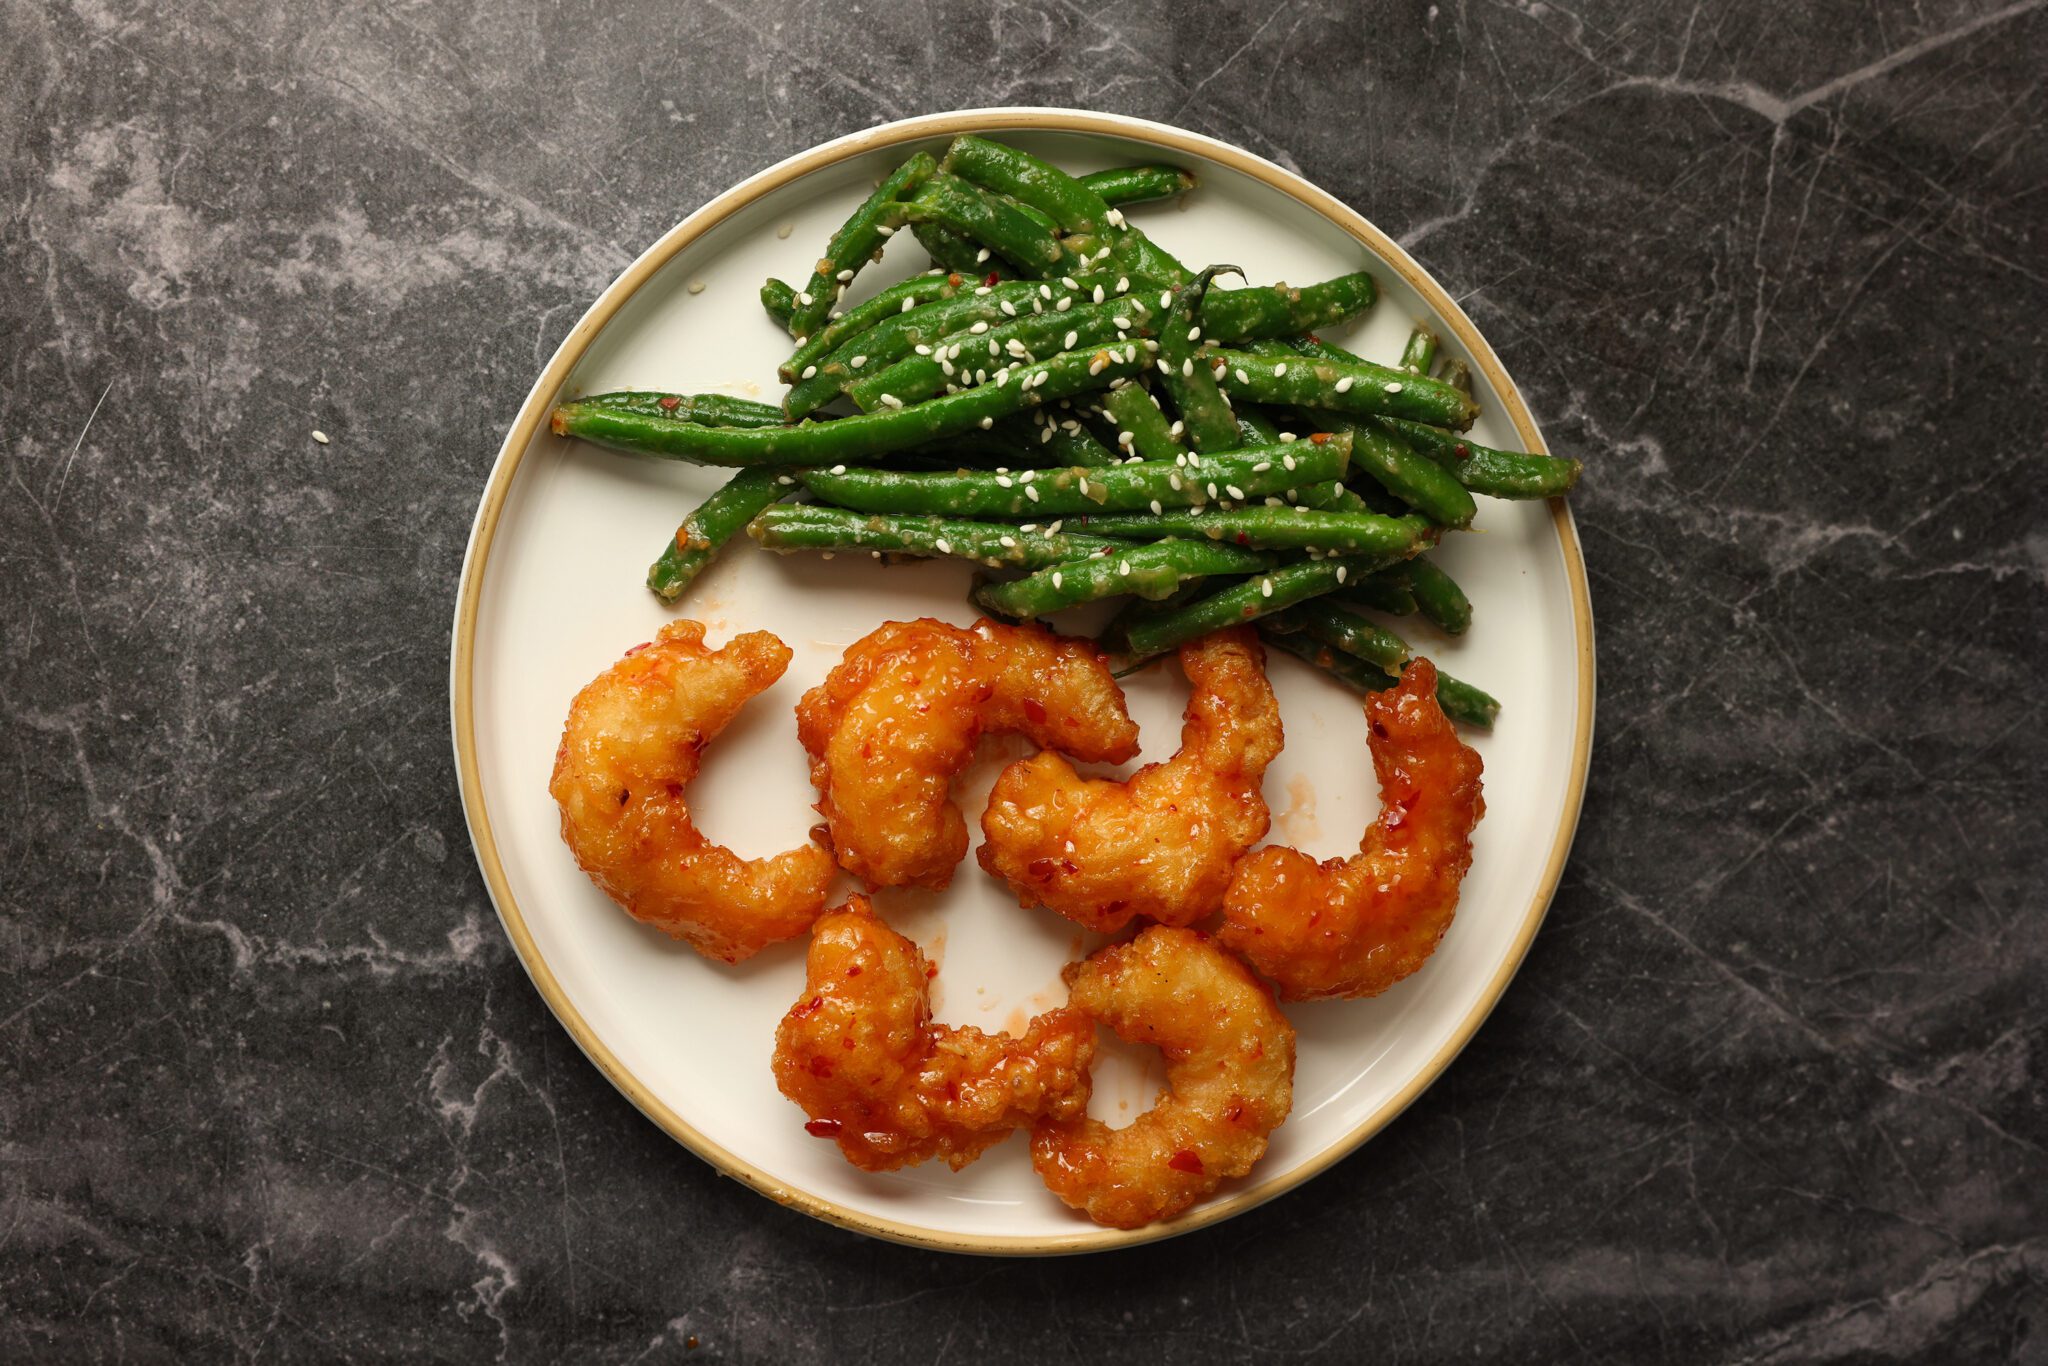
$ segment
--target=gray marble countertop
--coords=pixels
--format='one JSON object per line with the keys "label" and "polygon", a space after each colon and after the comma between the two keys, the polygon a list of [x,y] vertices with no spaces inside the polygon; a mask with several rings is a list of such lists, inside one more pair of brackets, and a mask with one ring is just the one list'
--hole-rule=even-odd
{"label": "gray marble countertop", "polygon": [[[839,5],[80,3],[0,6],[0,450],[0,709],[0,1361],[395,1358],[538,1361],[2048,1361],[2048,1058],[2043,709],[2048,272],[2047,5],[2026,3],[1422,3]],[[1000,1263],[882,1246],[778,1209],[695,1161],[634,1112],[577,1053],[527,982],[493,918],[464,835],[447,745],[447,628],[467,527],[504,425],[566,327],[630,256],[719,188],[805,146],[894,116],[997,102],[1086,105],[1167,120],[1237,142],[1333,189],[1414,250],[1488,331],[1557,446],[1588,461],[1577,506],[1600,627],[1601,723],[1577,852],[1527,965],[1459,1063],[1400,1120],[1331,1174],[1224,1227],[1106,1259]]]}

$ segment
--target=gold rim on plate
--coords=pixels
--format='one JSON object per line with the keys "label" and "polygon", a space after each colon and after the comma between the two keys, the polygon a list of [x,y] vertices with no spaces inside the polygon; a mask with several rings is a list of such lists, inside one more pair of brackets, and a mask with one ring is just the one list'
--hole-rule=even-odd
{"label": "gold rim on plate", "polygon": [[498,915],[534,985],[582,1052],[642,1113],[714,1167],[782,1205],[851,1230],[901,1243],[948,1251],[1000,1255],[1055,1255],[1127,1247],[1192,1231],[1248,1210],[1324,1172],[1393,1120],[1443,1072],[1486,1018],[1520,965],[1547,911],[1569,852],[1583,799],[1593,726],[1594,654],[1589,591],[1575,525],[1563,499],[1550,499],[1550,510],[1571,591],[1577,690],[1572,759],[1563,808],[1539,886],[1505,959],[1449,1040],[1399,1092],[1350,1132],[1298,1168],[1197,1207],[1176,1219],[1136,1230],[1088,1228],[1049,1237],[951,1234],[874,1216],[787,1185],[702,1134],[627,1069],[569,1000],[535,943],[507,879],[483,793],[472,700],[475,636],[486,569],[502,510],[519,465],[577,362],[611,319],[667,262],[735,212],[805,175],[880,148],[969,132],[1040,131],[1094,134],[1144,144],[1220,164],[1284,193],[1341,228],[1417,290],[1446,323],[1491,383],[1527,450],[1546,451],[1528,408],[1489,345],[1455,302],[1406,252],[1357,212],[1308,181],[1241,149],[1185,130],[1123,116],[1067,109],[1000,108],[929,115],[888,123],[820,145],[771,167],[713,199],[664,235],[613,282],[570,331],[536,382],[505,439],[484,492],[465,557],[453,628],[450,687],[454,748],[463,806],[475,851]]}

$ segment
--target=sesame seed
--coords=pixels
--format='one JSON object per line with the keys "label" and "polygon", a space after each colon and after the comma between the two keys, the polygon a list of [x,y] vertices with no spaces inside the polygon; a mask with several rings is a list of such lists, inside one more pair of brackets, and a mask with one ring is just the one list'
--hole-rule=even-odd
{"label": "sesame seed", "polygon": [[1160,500],[1154,499],[1149,502],[1150,511],[1155,515],[1159,515],[1163,513],[1163,506]]}
{"label": "sesame seed", "polygon": [[1089,363],[1088,370],[1091,375],[1099,374],[1108,367],[1109,359],[1106,352],[1099,352]]}
{"label": "sesame seed", "polygon": [[1074,330],[1069,330],[1065,335],[1063,341],[1063,349],[1071,349],[1077,344],[1079,337],[1078,331]]}
{"label": "sesame seed", "polygon": [[311,434],[314,441],[319,444],[326,445],[330,443],[330,439],[324,431],[316,429]]}
{"label": "sesame seed", "polygon": [[794,229],[794,223],[784,223],[777,228],[777,238],[786,240],[790,236]]}
{"label": "sesame seed", "polygon": [[996,383],[999,388],[1006,386],[1010,375],[1010,371],[1007,367],[997,372]]}
{"label": "sesame seed", "polygon": [[1162,358],[1155,361],[1156,366],[1162,374],[1171,375],[1172,368],[1167,360]]}
{"label": "sesame seed", "polygon": [[894,235],[897,230],[894,226],[885,223],[876,225],[877,233],[886,238]]}
{"label": "sesame seed", "polygon": [[1234,485],[1226,485],[1225,490],[1229,497],[1236,499],[1242,499],[1246,496],[1241,489]]}
{"label": "sesame seed", "polygon": [[1289,471],[1295,470],[1297,465],[1296,459],[1290,454],[1283,454],[1283,461],[1284,468]]}
{"label": "sesame seed", "polygon": [[1105,216],[1106,220],[1120,229],[1126,226],[1126,219],[1119,209],[1111,208]]}
{"label": "sesame seed", "polygon": [[1183,378],[1187,378],[1191,377],[1193,368],[1192,358],[1185,358],[1182,363],[1181,372]]}
{"label": "sesame seed", "polygon": [[854,275],[854,271],[850,268],[846,268],[838,271],[835,278],[839,281],[844,282],[851,281]]}
{"label": "sesame seed", "polygon": [[1054,428],[1048,425],[1042,428],[1039,440],[1040,444],[1046,444],[1050,442],[1054,434]]}
{"label": "sesame seed", "polygon": [[1005,348],[1009,354],[1022,358],[1030,354],[1020,339],[1012,338],[1005,343]]}
{"label": "sesame seed", "polygon": [[904,407],[903,401],[894,394],[879,394],[880,403],[892,409],[900,409]]}
{"label": "sesame seed", "polygon": [[1172,295],[1170,290],[1163,290],[1159,298],[1159,306],[1163,309],[1171,307],[1172,299]]}
{"label": "sesame seed", "polygon": [[1072,295],[1063,295],[1057,302],[1055,306],[1056,310],[1062,312],[1067,311],[1070,307],[1072,303]]}
{"label": "sesame seed", "polygon": [[843,464],[837,464],[830,468],[830,474],[839,475],[846,473],[847,467]]}
{"label": "sesame seed", "polygon": [[1117,435],[1117,444],[1120,446],[1129,447],[1133,445],[1134,441],[1134,434],[1129,431],[1119,431]]}
{"label": "sesame seed", "polygon": [[1093,288],[1091,297],[1093,302],[1097,304],[1104,302],[1105,298],[1105,292],[1101,285],[1098,284]]}
{"label": "sesame seed", "polygon": [[1184,487],[1183,482],[1179,474],[1175,473],[1169,473],[1168,480],[1170,488],[1175,491],[1181,491]]}
{"label": "sesame seed", "polygon": [[795,481],[793,476],[783,475],[778,477],[777,483],[782,486],[793,486]]}
{"label": "sesame seed", "polygon": [[1261,580],[1261,595],[1265,598],[1271,598],[1273,595],[1273,586],[1270,578]]}
{"label": "sesame seed", "polygon": [[987,353],[992,357],[997,356],[1001,353],[998,341],[992,335],[987,342]]}
{"label": "sesame seed", "polygon": [[988,430],[992,428],[993,424],[993,417],[985,416],[979,420],[979,427],[983,430]]}
{"label": "sesame seed", "polygon": [[1017,542],[1014,537],[1004,534],[999,537],[999,544],[1005,548],[1016,548]]}
{"label": "sesame seed", "polygon": [[985,321],[978,321],[971,326],[969,330],[972,333],[978,335],[986,333],[989,328],[989,324]]}
{"label": "sesame seed", "polygon": [[975,296],[985,296],[992,293],[992,289],[987,286],[979,286],[974,291]]}
{"label": "sesame seed", "polygon": [[1353,386],[1354,381],[1353,377],[1347,376],[1335,382],[1334,389],[1335,393],[1347,393]]}
{"label": "sesame seed", "polygon": [[1218,485],[1214,481],[1206,483],[1206,492],[1212,498],[1219,497]]}
{"label": "sesame seed", "polygon": [[866,354],[861,354],[853,357],[850,362],[850,366],[857,369],[863,367],[867,362],[869,358]]}
{"label": "sesame seed", "polygon": [[1118,569],[1119,576],[1127,576],[1131,572],[1129,562],[1126,560],[1119,562]]}
{"label": "sesame seed", "polygon": [[1236,380],[1240,383],[1248,383],[1248,375],[1244,369],[1239,368],[1234,371]]}
{"label": "sesame seed", "polygon": [[1078,290],[1078,283],[1070,276],[1061,276],[1060,282],[1068,291]]}
{"label": "sesame seed", "polygon": [[1000,302],[999,306],[1002,312],[1007,316],[1013,317],[1017,316],[1017,310],[1014,304],[1007,299]]}
{"label": "sesame seed", "polygon": [[1052,586],[1056,589],[1060,588],[1063,584],[1063,576],[1062,572],[1058,570],[1054,570],[1051,580]]}
{"label": "sesame seed", "polygon": [[1048,300],[1052,299],[1052,293],[1050,285],[1041,284],[1038,292],[1041,298]]}
{"label": "sesame seed", "polygon": [[1335,576],[1338,583],[1343,584],[1348,576],[1348,567],[1341,565],[1337,567]]}
{"label": "sesame seed", "polygon": [[1270,470],[1272,467],[1271,461],[1259,461],[1252,467],[1254,473],[1262,473]]}
{"label": "sesame seed", "polygon": [[1273,372],[1275,378],[1284,377],[1289,367],[1284,363],[1276,365]]}
{"label": "sesame seed", "polygon": [[1131,319],[1126,315],[1120,315],[1113,317],[1112,322],[1119,330],[1127,330],[1133,325]]}
{"label": "sesame seed", "polygon": [[1130,287],[1128,277],[1124,276],[1120,276],[1117,281],[1114,288],[1114,293],[1121,294],[1126,293]]}
{"label": "sesame seed", "polygon": [[952,549],[950,542],[943,538],[937,538],[934,542],[935,548],[942,554],[950,554]]}
{"label": "sesame seed", "polygon": [[1019,531],[1026,533],[1033,533],[1039,530],[1038,524],[1033,523],[1020,524]]}
{"label": "sesame seed", "polygon": [[1391,382],[1385,385],[1385,392],[1388,394],[1397,394],[1403,391],[1404,386],[1399,382]]}
{"label": "sesame seed", "polygon": [[905,313],[912,311],[917,302],[915,298],[904,298],[900,312]]}
{"label": "sesame seed", "polygon": [[941,359],[940,366],[943,374],[950,377],[956,374],[956,370],[950,361]]}
{"label": "sesame seed", "polygon": [[1201,334],[1201,330],[1199,326],[1194,326],[1189,329],[1187,335],[1187,340],[1191,342],[1199,341]]}
{"label": "sesame seed", "polygon": [[929,345],[919,344],[914,349],[917,354],[923,356],[930,356],[932,353],[932,349]]}
{"label": "sesame seed", "polygon": [[977,264],[986,262],[989,258],[991,253],[988,248],[983,247],[978,251],[975,259]]}
{"label": "sesame seed", "polygon": [[1039,501],[1039,495],[1036,488],[1027,484],[1024,489],[1025,494],[1030,501],[1035,502]]}
{"label": "sesame seed", "polygon": [[706,283],[700,279],[693,279],[688,284],[687,289],[688,293],[692,295],[701,294],[706,289]]}
{"label": "sesame seed", "polygon": [[813,296],[807,291],[797,294],[797,303],[803,307],[809,307],[814,303]]}
{"label": "sesame seed", "polygon": [[1169,429],[1170,436],[1179,437],[1183,435],[1185,430],[1185,425],[1183,420],[1175,420]]}
{"label": "sesame seed", "polygon": [[1045,533],[1049,536],[1058,533],[1063,525],[1063,519],[1053,521],[1048,526]]}

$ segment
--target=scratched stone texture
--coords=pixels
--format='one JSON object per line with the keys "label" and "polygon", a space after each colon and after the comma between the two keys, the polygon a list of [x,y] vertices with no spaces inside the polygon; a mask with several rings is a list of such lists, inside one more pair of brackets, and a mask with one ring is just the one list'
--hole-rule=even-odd
{"label": "scratched stone texture", "polygon": [[[746,3],[0,3],[0,574],[0,1360],[976,1361],[2048,1362],[2048,828],[2041,696],[2048,538],[2040,485],[2048,403],[2048,4],[2028,3],[1260,3]],[[446,743],[447,622],[469,520],[505,422],[572,319],[637,249],[723,186],[807,145],[898,115],[1004,101],[1091,106],[1176,122],[1272,157],[1362,207],[1467,300],[1558,445],[1588,462],[1577,504],[1599,620],[1601,697],[1592,786],[1567,879],[1523,972],[1459,1063],[1387,1132],[1324,1178],[1220,1229],[1101,1260],[987,1263],[878,1245],[775,1208],[684,1155],[583,1062],[529,985],[497,926],[468,851]]]}

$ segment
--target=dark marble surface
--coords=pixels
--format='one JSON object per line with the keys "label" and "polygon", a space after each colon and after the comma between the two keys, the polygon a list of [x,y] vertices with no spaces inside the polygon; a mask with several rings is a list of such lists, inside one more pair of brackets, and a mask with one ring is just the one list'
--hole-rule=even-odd
{"label": "dark marble surface", "polygon": [[[2047,6],[2030,3],[1224,5],[1200,15],[1161,4],[350,4],[15,2],[0,7],[0,446],[0,708],[0,1361],[423,1357],[438,1359],[1035,1362],[1047,1359],[1748,1362],[2048,1360],[2048,1060],[2043,708],[2048,269]],[[1003,101],[1089,105],[1169,120],[1240,142],[1336,190],[1416,250],[1493,337],[1557,444],[1589,461],[1578,507],[1600,624],[1601,726],[1579,845],[1544,933],[1499,1009],[1449,1075],[1358,1157],[1227,1227],[1107,1259],[1003,1264],[876,1245],[775,1208],[682,1154],[582,1061],[521,974],[483,896],[455,798],[445,715],[447,628],[464,536],[503,426],[560,334],[631,254],[724,184],[813,142],[900,114]]]}

